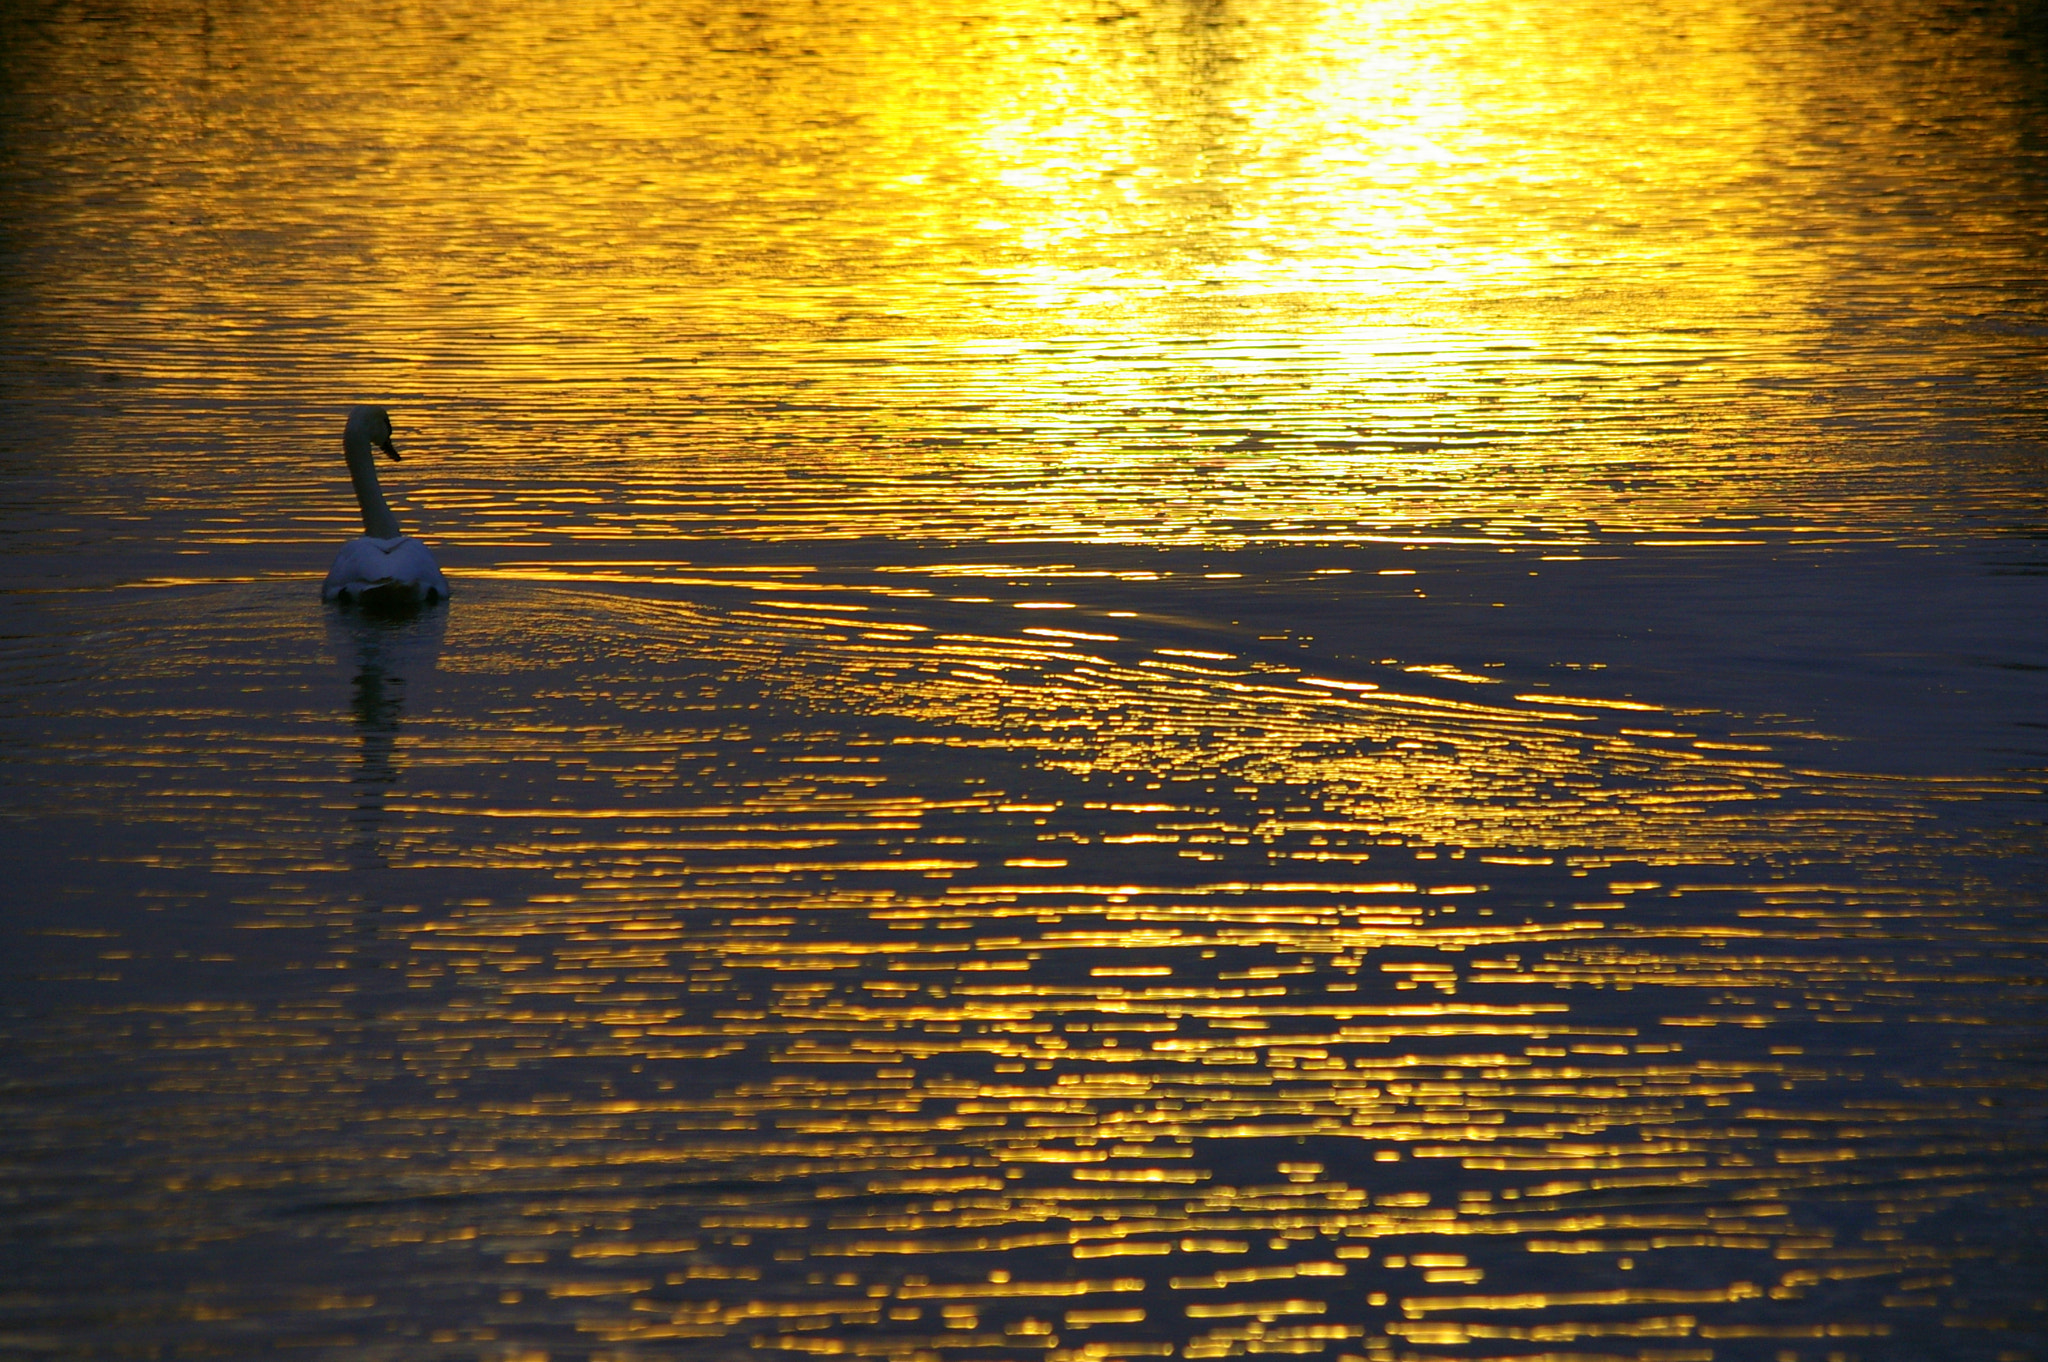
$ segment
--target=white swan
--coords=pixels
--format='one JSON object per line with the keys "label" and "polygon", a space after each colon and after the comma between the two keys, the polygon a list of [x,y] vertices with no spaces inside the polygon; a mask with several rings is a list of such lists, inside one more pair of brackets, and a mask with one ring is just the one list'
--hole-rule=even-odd
{"label": "white swan", "polygon": [[395,460],[400,458],[393,442],[390,417],[383,408],[365,405],[351,409],[342,439],[345,455],[367,533],[344,544],[322,587],[322,600],[387,609],[413,607],[449,597],[449,586],[424,544],[403,534],[382,493],[375,467],[373,445]]}

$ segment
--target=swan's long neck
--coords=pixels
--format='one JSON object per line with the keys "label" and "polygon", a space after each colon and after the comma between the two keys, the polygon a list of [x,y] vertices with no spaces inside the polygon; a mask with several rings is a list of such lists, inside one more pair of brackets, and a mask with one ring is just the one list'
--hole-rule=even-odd
{"label": "swan's long neck", "polygon": [[374,462],[374,450],[369,440],[355,435],[352,431],[345,439],[345,456],[362,514],[366,535],[372,538],[384,539],[400,537],[402,531],[381,490]]}

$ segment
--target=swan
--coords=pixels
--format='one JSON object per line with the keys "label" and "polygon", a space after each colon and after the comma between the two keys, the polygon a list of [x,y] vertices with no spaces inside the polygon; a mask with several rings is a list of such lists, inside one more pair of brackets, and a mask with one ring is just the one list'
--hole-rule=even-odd
{"label": "swan", "polygon": [[344,544],[322,587],[322,600],[385,609],[404,609],[448,598],[449,586],[425,546],[402,532],[381,491],[375,467],[373,446],[381,448],[395,462],[400,456],[393,442],[390,415],[381,407],[361,405],[350,410],[343,436],[344,453],[364,521],[365,534]]}

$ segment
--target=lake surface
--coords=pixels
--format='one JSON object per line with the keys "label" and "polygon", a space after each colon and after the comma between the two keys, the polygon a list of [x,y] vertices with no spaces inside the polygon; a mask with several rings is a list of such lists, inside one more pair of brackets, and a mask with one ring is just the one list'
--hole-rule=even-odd
{"label": "lake surface", "polygon": [[[4,4],[0,21],[0,1357],[987,1362],[1293,1356],[1340,1362],[2027,1362],[2048,1350],[2048,19],[2038,5],[1152,0],[706,5]],[[338,444],[350,404],[390,406],[402,453],[384,487],[455,584],[449,606],[395,621],[323,608],[317,583],[358,520]]]}

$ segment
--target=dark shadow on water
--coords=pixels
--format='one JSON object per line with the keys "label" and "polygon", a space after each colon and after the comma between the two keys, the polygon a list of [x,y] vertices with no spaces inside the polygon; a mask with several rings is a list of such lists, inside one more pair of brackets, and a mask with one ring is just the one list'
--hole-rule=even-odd
{"label": "dark shadow on water", "polygon": [[386,798],[403,776],[398,738],[409,694],[416,694],[438,662],[445,638],[447,609],[431,607],[406,614],[335,609],[328,612],[328,644],[339,665],[353,669],[349,704],[358,738],[357,760],[350,781],[354,797],[349,859],[357,869],[380,868],[385,865]]}

